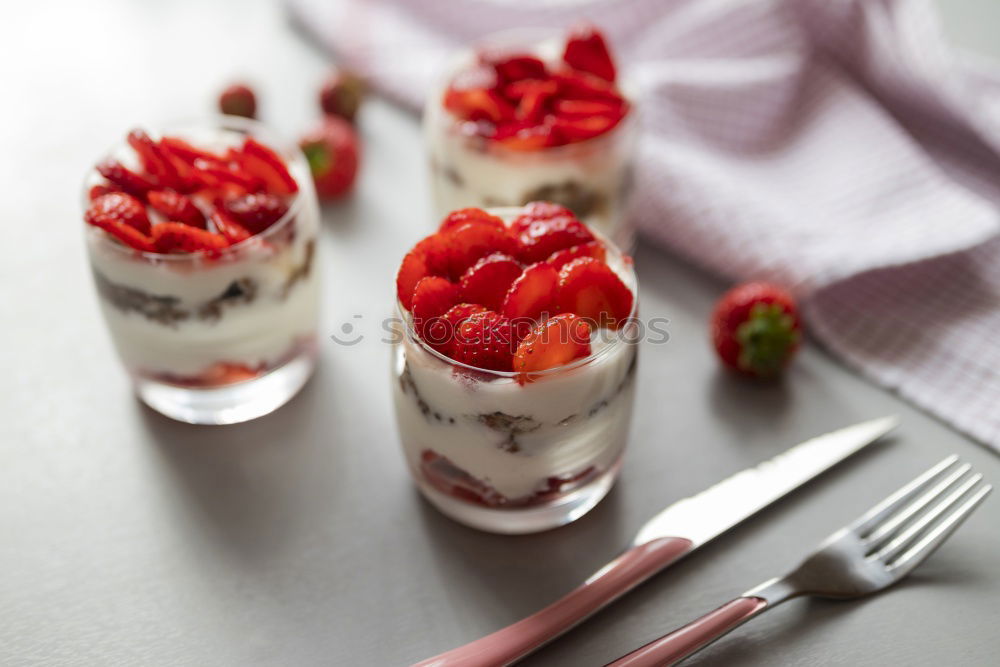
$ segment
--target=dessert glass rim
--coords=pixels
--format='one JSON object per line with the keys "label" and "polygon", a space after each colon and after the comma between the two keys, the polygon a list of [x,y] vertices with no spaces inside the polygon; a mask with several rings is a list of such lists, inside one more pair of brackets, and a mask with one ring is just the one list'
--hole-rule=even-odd
{"label": "dessert glass rim", "polygon": [[[620,335],[615,335],[614,340],[597,351],[568,363],[539,371],[500,371],[473,366],[451,358],[430,346],[414,331],[412,314],[408,312],[397,298],[396,303],[397,312],[404,325],[406,336],[425,351],[440,360],[450,365],[499,378],[516,379],[521,376],[542,377],[572,370],[596,361],[610,354],[613,349],[629,343]],[[625,269],[625,283],[633,295],[632,308],[626,320],[626,328],[637,316],[639,303],[637,279],[633,264],[625,262],[626,253],[622,252],[611,240],[599,231],[587,226],[590,232],[603,243],[606,249],[617,257]],[[509,206],[505,207],[491,207],[482,209],[501,218],[508,224],[518,212],[523,210],[525,206]],[[623,327],[613,331],[622,331]]]}
{"label": "dessert glass rim", "polygon": [[[443,96],[452,79],[467,65],[474,63],[477,52],[484,47],[511,45],[523,46],[526,51],[539,55],[539,50],[562,34],[554,29],[546,28],[519,27],[500,30],[486,35],[461,49],[450,59],[447,71],[432,100],[449,127],[459,137],[470,139],[480,136],[461,132],[462,125],[472,121],[463,121],[443,106]],[[624,133],[630,128],[638,124],[638,110],[636,89],[633,80],[619,72],[615,85],[628,104],[625,114],[615,126],[593,137],[556,146],[549,146],[531,150],[515,150],[501,144],[491,145],[490,150],[516,158],[529,159],[533,156],[558,156],[563,153],[585,152]]]}
{"label": "dessert glass rim", "polygon": [[[278,233],[294,219],[303,207],[303,182],[291,173],[299,189],[291,195],[288,209],[285,214],[263,231],[209,255],[201,252],[179,253],[162,253],[145,251],[132,248],[114,240],[110,235],[84,222],[85,233],[99,240],[98,242],[132,258],[139,257],[157,262],[167,262],[202,261],[209,258],[214,261],[230,256],[257,245]],[[184,128],[216,128],[240,132],[250,135],[264,138],[267,146],[278,151],[286,144],[265,124],[257,120],[232,115],[213,114],[165,123],[157,133],[161,137]],[[88,194],[96,168],[92,166],[85,174],[81,192],[82,206],[84,213],[91,203]],[[94,165],[114,156],[115,150],[121,148],[125,142],[120,141],[112,145]],[[297,147],[291,156],[281,155],[289,162],[305,160]]]}

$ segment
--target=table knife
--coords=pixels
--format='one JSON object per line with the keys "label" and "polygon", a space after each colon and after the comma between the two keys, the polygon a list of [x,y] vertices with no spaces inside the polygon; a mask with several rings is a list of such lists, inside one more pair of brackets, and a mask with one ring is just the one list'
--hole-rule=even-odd
{"label": "table knife", "polygon": [[896,417],[888,416],[853,425],[810,439],[755,467],[744,470],[694,496],[675,502],[650,519],[639,531],[628,549],[562,598],[530,616],[471,643],[417,663],[414,667],[495,667],[512,664],[570,629],[652,576],[892,430],[899,423]]}

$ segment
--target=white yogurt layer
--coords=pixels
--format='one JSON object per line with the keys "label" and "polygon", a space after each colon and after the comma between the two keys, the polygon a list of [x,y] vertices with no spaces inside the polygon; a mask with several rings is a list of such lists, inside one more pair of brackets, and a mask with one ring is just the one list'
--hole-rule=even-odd
{"label": "white yogurt layer", "polygon": [[[264,369],[283,361],[299,346],[314,339],[318,316],[319,262],[316,256],[319,214],[306,166],[293,162],[289,170],[303,189],[295,219],[286,226],[252,239],[220,258],[169,255],[155,260],[117,245],[96,228],[86,229],[89,256],[105,318],[119,354],[129,371],[138,375],[195,377],[220,362]],[[218,149],[219,142],[199,141],[200,145]],[[127,305],[134,300],[138,307]]]}
{"label": "white yogurt layer", "polygon": [[422,451],[430,450],[450,460],[454,465],[497,490],[510,501],[525,498],[545,488],[549,477],[572,477],[592,467],[599,473],[610,469],[621,454],[627,440],[633,402],[635,345],[619,341],[585,365],[544,376],[524,385],[509,377],[485,381],[454,373],[454,368],[411,340],[405,340],[396,348],[394,392],[395,406],[400,437],[410,467],[419,476]]}

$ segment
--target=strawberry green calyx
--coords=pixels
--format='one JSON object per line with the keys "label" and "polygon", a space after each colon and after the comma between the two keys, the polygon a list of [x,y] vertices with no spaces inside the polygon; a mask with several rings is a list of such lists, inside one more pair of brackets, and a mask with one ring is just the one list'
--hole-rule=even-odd
{"label": "strawberry green calyx", "polygon": [[746,321],[739,325],[734,335],[740,347],[738,363],[742,371],[761,377],[773,377],[781,371],[798,345],[801,335],[794,318],[782,305],[770,303],[758,303],[753,305]]}
{"label": "strawberry green calyx", "polygon": [[331,163],[331,157],[327,148],[321,142],[302,144],[301,148],[309,164],[311,172],[315,175],[323,175],[330,169]]}

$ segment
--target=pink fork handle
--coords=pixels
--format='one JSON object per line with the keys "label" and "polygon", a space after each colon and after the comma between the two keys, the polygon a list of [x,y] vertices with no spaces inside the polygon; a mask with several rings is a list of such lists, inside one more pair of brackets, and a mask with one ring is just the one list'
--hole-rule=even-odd
{"label": "pink fork handle", "polygon": [[513,663],[574,626],[688,552],[692,546],[691,540],[669,537],[654,540],[628,550],[596,573],[591,578],[559,600],[528,617],[478,640],[418,663],[413,667],[496,667]]}
{"label": "pink fork handle", "polygon": [[767,603],[764,599],[755,597],[740,597],[729,602],[713,611],[611,663],[607,667],[661,667],[672,665],[702,648],[727,633],[766,608]]}

